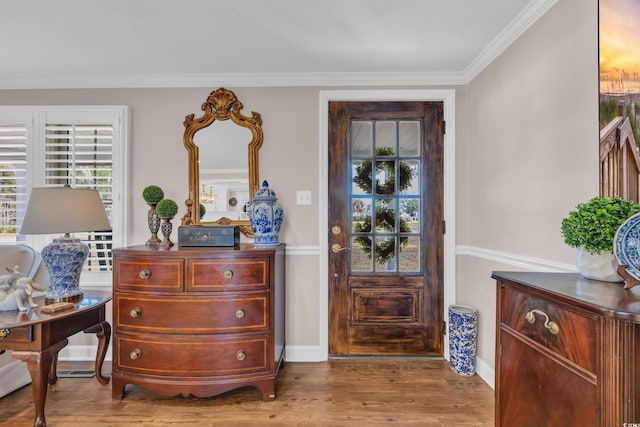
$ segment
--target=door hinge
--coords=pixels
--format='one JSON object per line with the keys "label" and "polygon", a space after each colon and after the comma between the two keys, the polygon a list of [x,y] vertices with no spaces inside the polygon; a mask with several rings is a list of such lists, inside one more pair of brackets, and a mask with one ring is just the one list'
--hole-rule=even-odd
{"label": "door hinge", "polygon": [[446,121],[443,121],[443,135],[446,135]]}
{"label": "door hinge", "polygon": [[443,234],[446,234],[446,220],[443,220],[442,227],[443,225]]}
{"label": "door hinge", "polygon": [[446,321],[444,321],[442,322],[443,326],[443,335],[447,335],[447,326]]}

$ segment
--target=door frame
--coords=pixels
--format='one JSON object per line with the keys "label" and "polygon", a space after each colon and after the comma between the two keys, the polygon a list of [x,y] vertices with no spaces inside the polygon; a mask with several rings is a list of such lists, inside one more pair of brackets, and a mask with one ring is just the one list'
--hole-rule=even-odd
{"label": "door frame", "polygon": [[[456,301],[455,207],[455,89],[424,89],[424,90],[330,90],[319,92],[319,237],[319,245],[320,249],[319,264],[319,340],[322,359],[327,360],[329,356],[328,349],[329,317],[328,238],[328,175],[328,152],[329,102],[336,101],[443,101],[444,119],[447,123],[444,138],[444,153],[443,188],[444,194],[443,205],[446,230],[444,237],[444,285],[443,318],[448,325],[447,307]],[[449,361],[449,346],[448,333],[444,338],[444,358]]]}

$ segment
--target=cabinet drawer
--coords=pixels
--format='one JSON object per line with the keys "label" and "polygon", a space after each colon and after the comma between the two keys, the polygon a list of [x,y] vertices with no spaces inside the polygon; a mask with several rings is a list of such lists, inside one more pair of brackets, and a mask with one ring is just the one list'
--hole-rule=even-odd
{"label": "cabinet drawer", "polygon": [[176,333],[199,334],[267,331],[269,327],[269,297],[267,293],[237,296],[232,295],[215,297],[144,297],[115,294],[114,317],[117,328],[158,333]]}
{"label": "cabinet drawer", "polygon": [[221,258],[219,259],[196,259],[188,259],[188,277],[187,290],[192,291],[220,291],[258,289],[267,289],[269,285],[269,270],[268,259],[264,258],[230,259]]}
{"label": "cabinet drawer", "polygon": [[[503,294],[501,300],[501,309],[502,317],[500,321],[503,325],[536,342],[562,357],[597,375],[596,355],[599,341],[600,329],[596,319],[576,312],[538,297],[506,287],[499,288]],[[558,330],[556,334],[552,333],[548,321],[557,324]],[[526,319],[528,314],[533,323]],[[545,327],[546,322],[549,328]]]}
{"label": "cabinet drawer", "polygon": [[157,337],[145,336],[135,337],[116,335],[116,356],[117,369],[121,369],[131,373],[165,376],[180,376],[195,377],[213,375],[225,375],[251,373],[268,370],[270,365],[267,335],[253,336],[244,338],[218,339],[204,338],[200,336],[191,337],[187,336],[167,336]]}
{"label": "cabinet drawer", "polygon": [[18,343],[28,343],[33,341],[33,326],[25,326],[27,327],[22,327],[7,329],[0,329],[0,349],[3,349],[3,344]]}
{"label": "cabinet drawer", "polygon": [[148,259],[144,258],[126,259],[120,259],[116,258],[114,266],[114,283],[118,290],[126,290],[144,292],[178,292],[183,290],[184,263],[183,259],[178,258],[174,259],[165,258],[161,259]]}

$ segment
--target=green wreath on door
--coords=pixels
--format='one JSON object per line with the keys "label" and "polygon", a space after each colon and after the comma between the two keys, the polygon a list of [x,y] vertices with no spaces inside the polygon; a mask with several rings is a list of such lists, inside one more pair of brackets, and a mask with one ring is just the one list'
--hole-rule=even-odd
{"label": "green wreath on door", "polygon": [[[376,161],[376,174],[386,169],[388,180],[384,183],[380,183],[378,179],[375,180],[375,195],[382,194],[393,194],[395,190],[395,162],[391,160]],[[364,160],[360,165],[356,166],[352,180],[361,189],[367,194],[372,194],[373,183],[372,174],[372,160]],[[375,218],[376,228],[389,232],[394,232],[394,215],[393,210],[376,204]],[[376,244],[376,263],[384,264],[395,258],[395,239],[388,239]],[[410,185],[414,172],[406,162],[399,161],[399,188],[400,192],[406,190]],[[371,259],[372,245],[371,238],[366,236],[359,236],[354,239],[356,243],[360,244],[364,253]],[[361,223],[357,223],[354,227],[355,232],[372,232],[371,216],[367,216]],[[376,149],[376,155],[380,157],[385,156],[394,156],[393,148],[385,147]],[[400,217],[399,226],[401,232],[409,232],[412,230],[404,219]],[[405,247],[408,242],[408,237],[400,237],[400,244]]]}

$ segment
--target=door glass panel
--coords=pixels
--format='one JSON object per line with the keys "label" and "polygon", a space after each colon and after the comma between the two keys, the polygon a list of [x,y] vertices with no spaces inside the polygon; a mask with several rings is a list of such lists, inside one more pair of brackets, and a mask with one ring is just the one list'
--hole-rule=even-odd
{"label": "door glass panel", "polygon": [[352,121],[351,126],[351,153],[353,157],[369,157],[372,155],[373,147],[373,123],[370,121]]}
{"label": "door glass panel", "polygon": [[376,268],[377,271],[396,271],[396,266],[395,237],[387,236],[379,236],[375,238],[376,244],[375,250]]}
{"label": "door glass panel", "polygon": [[358,198],[352,200],[352,230],[354,233],[365,232],[370,232],[372,223],[372,200],[368,198]]}
{"label": "door glass panel", "polygon": [[421,129],[419,121],[352,121],[351,162],[351,235],[352,239],[351,264],[352,271],[365,272],[392,272],[400,270],[410,272],[420,272],[421,219],[420,176],[420,135]]}
{"label": "door glass panel", "polygon": [[385,161],[376,161],[376,194],[390,194],[394,193],[395,189],[395,161],[383,160]]}
{"label": "door glass panel", "polygon": [[396,132],[396,121],[377,121],[375,128],[375,140],[376,152],[377,154],[384,153],[391,156],[396,154],[396,141],[397,137]]}
{"label": "door glass panel", "polygon": [[389,233],[395,231],[395,221],[396,223],[395,212],[394,199],[377,199],[376,204],[376,214],[375,223],[376,225],[375,230],[378,232],[385,232]]}
{"label": "door glass panel", "polygon": [[402,121],[399,124],[399,156],[420,156],[420,146],[419,142],[421,138],[420,131],[420,122]]}
{"label": "door glass panel", "polygon": [[418,271],[419,269],[420,252],[419,237],[417,236],[409,236],[405,237],[401,237],[400,252],[399,258],[400,262],[400,271]]}
{"label": "door glass panel", "polygon": [[352,160],[352,195],[364,195],[371,194],[372,188],[372,182],[371,178],[372,172],[372,164],[371,160]]}
{"label": "door glass panel", "polygon": [[370,272],[374,269],[372,267],[371,248],[371,237],[361,235],[357,236],[355,234],[352,238],[351,263],[351,271],[366,272]]}
{"label": "door glass panel", "polygon": [[405,232],[420,233],[420,198],[401,198],[399,203],[400,209],[400,223],[401,231]]}

